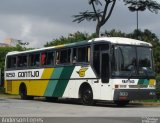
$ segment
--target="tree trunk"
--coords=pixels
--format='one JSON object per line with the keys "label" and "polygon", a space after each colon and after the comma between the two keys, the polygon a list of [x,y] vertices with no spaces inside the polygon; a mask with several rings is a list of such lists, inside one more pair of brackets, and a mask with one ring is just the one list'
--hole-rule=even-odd
{"label": "tree trunk", "polygon": [[97,23],[96,30],[96,37],[100,37],[100,30],[101,26],[98,24]]}

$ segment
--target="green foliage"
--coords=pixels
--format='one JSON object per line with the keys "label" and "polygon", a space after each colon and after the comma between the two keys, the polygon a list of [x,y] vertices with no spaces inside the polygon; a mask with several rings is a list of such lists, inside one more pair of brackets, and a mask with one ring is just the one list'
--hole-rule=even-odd
{"label": "green foliage", "polygon": [[129,7],[128,7],[131,12],[138,11],[145,11],[147,9],[152,12],[157,14],[158,12],[159,9],[160,11],[160,4],[155,1],[151,0],[123,0],[125,3],[125,5],[129,5]]}
{"label": "green foliage", "polygon": [[159,73],[156,77],[156,81],[160,83],[160,75]]}
{"label": "green foliage", "polygon": [[157,84],[156,85],[156,90],[157,98],[160,99],[160,75],[159,73],[156,77]]}
{"label": "green foliage", "polygon": [[93,38],[97,37],[96,36],[94,32],[92,35],[89,35],[86,33],[77,32],[73,34],[69,34],[68,37],[64,37],[62,36],[58,39],[53,40],[50,42],[46,42],[48,43],[44,45],[45,47],[52,46],[60,45],[65,44],[76,42],[81,41],[87,40]]}
{"label": "green foliage", "polygon": [[114,29],[110,31],[105,31],[105,32],[101,34],[108,37],[128,37],[126,36],[127,34],[126,33],[119,31],[117,31]]}

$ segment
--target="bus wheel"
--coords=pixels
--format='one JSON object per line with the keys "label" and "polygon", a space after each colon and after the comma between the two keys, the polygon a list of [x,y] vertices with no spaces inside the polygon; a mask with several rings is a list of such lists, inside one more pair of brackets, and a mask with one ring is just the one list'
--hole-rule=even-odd
{"label": "bus wheel", "polygon": [[94,104],[93,95],[92,91],[90,87],[86,87],[82,89],[81,92],[81,100],[84,105],[93,105]]}
{"label": "bus wheel", "polygon": [[128,105],[129,103],[129,101],[114,101],[114,103],[118,106],[122,107]]}
{"label": "bus wheel", "polygon": [[21,99],[26,100],[31,100],[35,97],[31,96],[27,96],[27,89],[25,85],[26,84],[21,84],[20,88],[19,89],[19,94],[21,98]]}
{"label": "bus wheel", "polygon": [[51,102],[57,102],[58,101],[58,97],[45,97],[46,101]]}

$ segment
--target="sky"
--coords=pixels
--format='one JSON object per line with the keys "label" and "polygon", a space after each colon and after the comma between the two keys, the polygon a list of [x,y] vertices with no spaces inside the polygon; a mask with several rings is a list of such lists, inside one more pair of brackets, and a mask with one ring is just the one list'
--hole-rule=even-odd
{"label": "sky", "polygon": [[[77,14],[83,11],[92,9],[90,5],[88,4],[88,0],[0,0],[0,43],[3,43],[6,38],[11,38],[24,41],[22,42],[29,42],[29,47],[38,48],[43,47],[46,43],[62,36],[68,36],[68,34],[73,33],[78,31],[85,32],[90,34],[95,32],[95,28],[96,22],[89,22],[85,21],[79,24],[75,22],[72,22],[74,18],[72,16]],[[127,33],[132,32],[136,27],[136,12],[130,12],[121,0],[117,0],[115,7],[111,16],[108,22],[102,27],[101,31],[108,30],[108,31],[113,29],[120,30]],[[147,10],[143,12],[139,12],[139,27],[141,30],[148,29],[157,34],[158,37],[160,37],[160,11],[158,15],[151,12]],[[156,1],[160,3],[160,0],[156,0]]]}

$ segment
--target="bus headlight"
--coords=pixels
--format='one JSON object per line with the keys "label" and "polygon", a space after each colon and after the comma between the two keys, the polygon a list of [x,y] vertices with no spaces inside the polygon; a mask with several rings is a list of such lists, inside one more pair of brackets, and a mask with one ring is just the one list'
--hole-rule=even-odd
{"label": "bus headlight", "polygon": [[155,96],[157,94],[154,92],[150,92],[149,95],[151,96]]}
{"label": "bus headlight", "polygon": [[115,85],[115,88],[119,88],[119,85]]}

